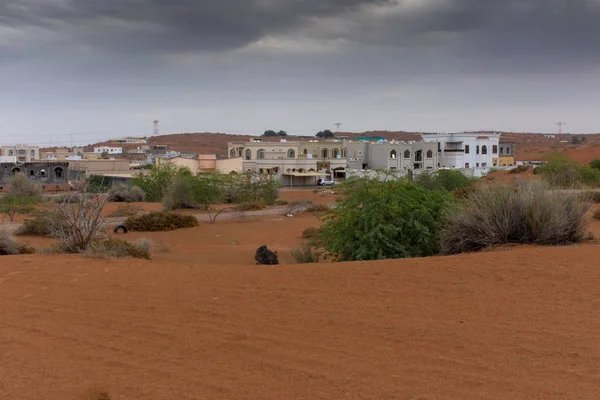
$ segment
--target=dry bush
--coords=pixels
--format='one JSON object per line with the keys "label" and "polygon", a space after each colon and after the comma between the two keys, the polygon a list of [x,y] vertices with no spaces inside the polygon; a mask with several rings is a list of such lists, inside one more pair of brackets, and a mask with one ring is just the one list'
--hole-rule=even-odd
{"label": "dry bush", "polygon": [[302,238],[305,239],[312,239],[319,236],[322,232],[322,229],[320,228],[313,227],[309,227],[302,232]]}
{"label": "dry bush", "polygon": [[193,178],[186,176],[180,176],[175,178],[171,186],[163,198],[163,211],[173,211],[179,209],[187,209],[196,208],[196,203]]}
{"label": "dry bush", "polygon": [[148,241],[144,241],[138,244],[131,243],[122,239],[110,238],[92,243],[84,252],[84,254],[95,258],[137,258],[151,260],[151,255],[150,251],[151,243]]}
{"label": "dry bush", "polygon": [[198,226],[198,220],[193,216],[185,215],[181,215],[173,213],[152,212],[152,213],[129,217],[125,222],[125,226],[132,231],[168,231],[183,228],[189,228]]}
{"label": "dry bush", "polygon": [[48,212],[44,212],[36,214],[34,218],[29,220],[24,220],[21,226],[17,230],[15,234],[18,236],[51,236],[51,222],[49,219],[50,217]]}
{"label": "dry bush", "polygon": [[41,185],[34,181],[29,179],[28,177],[21,173],[17,173],[14,177],[10,178],[8,182],[8,192],[17,196],[28,197],[32,197],[39,198],[42,193]]}
{"label": "dry bush", "polygon": [[115,218],[122,217],[128,217],[132,216],[137,215],[143,212],[143,208],[139,206],[131,204],[123,204],[125,205],[120,205],[116,210],[109,214],[109,217]]}
{"label": "dry bush", "polygon": [[4,229],[0,229],[0,256],[5,255],[16,255],[20,254],[20,250],[21,246],[18,242],[14,240],[8,230]]}
{"label": "dry bush", "polygon": [[275,206],[282,206],[287,205],[290,203],[286,200],[278,199],[279,200],[275,200],[274,203]]}
{"label": "dry bush", "polygon": [[141,188],[136,186],[132,186],[122,183],[118,183],[113,185],[108,194],[108,201],[115,202],[124,202],[128,203],[135,202],[143,202],[145,198],[145,195]]}
{"label": "dry bush", "polygon": [[304,201],[293,201],[289,206],[287,212],[287,214],[297,214],[301,213],[305,211],[309,208],[313,206],[313,205],[312,201],[308,200]]}
{"label": "dry bush", "polygon": [[308,212],[316,213],[323,212],[327,212],[331,209],[325,204],[315,204],[310,206],[305,210]]}
{"label": "dry bush", "polygon": [[242,220],[247,218],[245,212],[236,207],[229,207],[220,210],[213,215],[210,210],[208,210],[209,216],[209,222],[214,225],[219,216],[226,214],[231,215],[230,219],[238,219]]}
{"label": "dry bush", "polygon": [[241,211],[257,211],[262,210],[266,208],[266,204],[260,201],[252,201],[250,202],[244,202],[238,205],[237,206],[236,208]]}
{"label": "dry bush", "polygon": [[299,264],[320,263],[321,254],[317,251],[309,244],[305,243],[299,248],[294,249],[290,250],[290,255],[295,263]]}
{"label": "dry bush", "polygon": [[510,170],[509,169],[509,174],[517,174],[521,173],[526,172],[530,169],[530,167],[525,165],[520,165],[515,168]]}
{"label": "dry bush", "polygon": [[478,190],[479,189],[475,186],[466,186],[468,187],[463,187],[453,190],[451,193],[453,196],[459,199],[465,199],[469,197],[472,193]]}
{"label": "dry bush", "polygon": [[577,195],[549,189],[546,185],[539,183],[521,184],[517,189],[504,187],[482,188],[472,193],[467,200],[462,210],[448,217],[441,238],[441,250],[443,254],[454,254],[478,250],[492,245],[506,243],[530,243],[546,245],[554,245],[580,242],[585,236],[586,214],[590,207],[590,203],[580,202]]}
{"label": "dry bush", "polygon": [[104,229],[106,224],[101,214],[104,206],[108,200],[100,195],[94,195],[90,196],[84,195],[72,194],[78,201],[67,198],[61,203],[56,204],[48,211],[50,224],[50,236],[57,238],[60,246],[66,253],[77,253],[85,250],[93,243],[107,238]]}
{"label": "dry bush", "polygon": [[19,247],[19,254],[36,254],[37,252],[37,250],[30,245],[28,244],[20,244]]}
{"label": "dry bush", "polygon": [[580,197],[582,201],[590,202],[596,204],[600,203],[600,191],[588,191],[581,193]]}

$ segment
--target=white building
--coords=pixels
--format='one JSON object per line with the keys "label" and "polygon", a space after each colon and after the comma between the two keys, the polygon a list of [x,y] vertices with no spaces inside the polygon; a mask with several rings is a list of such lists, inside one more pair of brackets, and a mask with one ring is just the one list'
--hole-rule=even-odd
{"label": "white building", "polygon": [[477,177],[484,175],[491,169],[499,166],[499,158],[498,151],[500,138],[501,134],[455,133],[448,134],[422,134],[422,137],[425,142],[437,142],[439,155],[438,163],[440,168],[461,169],[469,169],[473,170],[473,175]]}
{"label": "white building", "polygon": [[118,154],[122,154],[123,152],[123,148],[121,147],[102,146],[100,147],[94,147],[94,153],[95,153],[99,154],[106,153],[110,155]]}

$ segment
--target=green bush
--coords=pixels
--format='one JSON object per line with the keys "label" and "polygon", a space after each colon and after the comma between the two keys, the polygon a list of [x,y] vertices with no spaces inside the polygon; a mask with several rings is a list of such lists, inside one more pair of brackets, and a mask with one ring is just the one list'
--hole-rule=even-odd
{"label": "green bush", "polygon": [[414,184],[418,185],[430,190],[445,190],[450,192],[462,188],[471,186],[478,180],[473,178],[469,178],[459,171],[451,170],[441,170],[434,172],[426,171],[421,173],[413,178]]}
{"label": "green bush", "polygon": [[308,212],[316,213],[327,212],[330,210],[329,206],[328,206],[325,204],[312,204],[314,205],[310,205],[306,210]]}
{"label": "green bush", "polygon": [[287,205],[290,203],[286,200],[283,200],[279,199],[274,202],[274,205],[278,206],[282,206]]}
{"label": "green bush", "polygon": [[324,249],[328,257],[341,261],[420,257],[436,254],[439,250],[439,234],[442,228],[442,216],[454,202],[453,196],[443,191],[431,191],[403,180],[394,180],[383,182],[366,178],[352,178],[343,184],[347,190],[344,201],[329,213],[319,237],[315,239],[315,244]]}
{"label": "green bush", "polygon": [[144,193],[142,189],[136,186],[132,186],[122,183],[117,183],[112,186],[108,194],[108,201],[113,202],[124,202],[128,203],[135,202],[143,202],[145,198]]}
{"label": "green bush", "polygon": [[107,258],[137,258],[150,260],[151,258],[150,247],[148,243],[144,242],[140,244],[136,244],[117,238],[110,238],[105,240],[94,242],[85,250],[84,254],[94,257]]}
{"label": "green bush", "polygon": [[86,192],[91,193],[105,193],[109,191],[110,185],[109,179],[103,176],[99,175],[94,175],[92,174],[86,178]]}
{"label": "green bush", "polygon": [[152,212],[152,213],[129,217],[125,222],[125,226],[132,231],[168,231],[183,228],[189,228],[198,226],[198,220],[193,216],[185,215],[181,215],[173,213]]}
{"label": "green bush", "polygon": [[163,209],[166,211],[171,211],[179,209],[184,209],[195,208],[196,200],[195,201],[194,181],[194,177],[190,176],[177,176],[163,199]]}
{"label": "green bush", "polygon": [[516,189],[506,187],[482,188],[471,194],[460,211],[448,217],[441,238],[441,250],[443,254],[454,254],[478,250],[493,245],[505,243],[531,243],[547,245],[574,243],[581,241],[585,237],[586,213],[590,207],[589,203],[580,202],[577,194],[553,190],[540,183],[521,185]]}
{"label": "green bush", "polygon": [[290,255],[294,263],[300,264],[319,263],[321,257],[320,253],[313,248],[310,244],[306,243],[299,248],[294,249],[290,250]]}
{"label": "green bush", "polygon": [[589,163],[589,167],[593,168],[594,169],[600,170],[600,159],[594,159]]}
{"label": "green bush", "polygon": [[595,187],[600,185],[600,170],[589,167],[585,167],[573,160],[559,154],[552,154],[547,163],[536,168],[534,172],[541,174],[544,181],[553,187],[564,188],[575,188],[584,185]]}
{"label": "green bush", "polygon": [[191,176],[191,172],[188,168],[176,166],[167,162],[164,162],[154,166],[147,174],[141,173],[137,174],[132,180],[132,184],[135,186],[140,187],[145,194],[146,200],[152,202],[161,202],[164,198],[177,176]]}

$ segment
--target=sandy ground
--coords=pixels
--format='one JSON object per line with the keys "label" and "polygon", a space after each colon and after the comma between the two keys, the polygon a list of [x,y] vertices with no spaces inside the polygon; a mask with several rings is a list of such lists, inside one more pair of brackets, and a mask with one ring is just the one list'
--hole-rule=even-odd
{"label": "sandy ground", "polygon": [[261,399],[592,399],[597,397],[600,371],[599,313],[600,293],[599,246],[586,245],[561,248],[524,248],[491,255],[484,253],[443,258],[343,264],[266,267],[209,264],[190,260],[179,262],[108,261],[59,256],[25,256],[4,258],[0,268],[0,337],[2,348],[0,367],[0,390],[4,399],[86,399],[90,391],[107,392],[112,400]]}

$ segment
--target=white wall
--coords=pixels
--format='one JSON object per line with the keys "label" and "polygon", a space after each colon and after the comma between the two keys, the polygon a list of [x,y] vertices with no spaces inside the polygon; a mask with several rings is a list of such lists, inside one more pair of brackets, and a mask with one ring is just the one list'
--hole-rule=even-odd
{"label": "white wall", "polygon": [[[440,155],[439,162],[441,168],[461,169],[466,168],[488,170],[498,166],[499,153],[498,155],[500,134],[430,134],[422,135],[425,142],[440,142]],[[458,148],[464,151],[448,151],[452,148]],[[483,154],[484,145],[488,154]],[[496,165],[493,164],[496,159]]]}
{"label": "white wall", "polygon": [[104,146],[100,147],[95,147],[94,149],[94,153],[99,154],[103,153],[114,154],[122,154],[123,149],[121,148],[123,147],[115,147]]}

